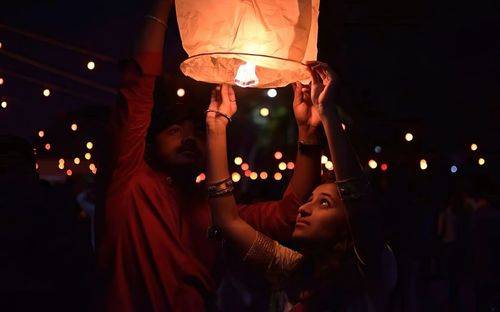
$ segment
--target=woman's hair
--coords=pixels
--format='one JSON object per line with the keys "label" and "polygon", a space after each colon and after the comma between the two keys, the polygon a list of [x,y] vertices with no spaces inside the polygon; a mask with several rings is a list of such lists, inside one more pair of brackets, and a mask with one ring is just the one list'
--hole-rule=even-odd
{"label": "woman's hair", "polygon": [[[317,306],[319,310],[325,304],[329,307],[341,307],[347,294],[351,295],[363,291],[363,278],[358,266],[358,261],[354,249],[354,242],[347,223],[347,218],[344,218],[345,225],[339,230],[336,241],[331,247],[331,254],[330,262],[318,272],[315,266],[311,255],[304,255],[302,267],[293,273],[291,287],[286,291],[292,301],[299,301],[300,290],[311,287],[310,279],[315,280],[312,284],[313,290],[317,292],[317,297],[311,296],[311,303]],[[322,177],[322,184],[335,183],[335,177],[332,171],[327,171]],[[338,200],[335,204],[342,204],[338,196]]]}

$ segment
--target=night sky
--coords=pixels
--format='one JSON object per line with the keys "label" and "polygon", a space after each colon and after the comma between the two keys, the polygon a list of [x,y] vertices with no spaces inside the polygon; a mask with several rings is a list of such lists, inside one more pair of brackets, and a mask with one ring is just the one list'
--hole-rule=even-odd
{"label": "night sky", "polygon": [[[323,0],[320,9],[318,59],[330,63],[337,71],[342,81],[342,96],[345,101],[342,107],[353,121],[349,126],[366,149],[363,154],[368,155],[371,147],[378,144],[389,147],[402,140],[406,130],[415,134],[415,153],[435,155],[460,162],[474,141],[494,168],[499,168],[498,146],[500,114],[499,76],[500,72],[500,11],[495,5],[476,1],[407,1],[385,0],[333,1]],[[78,81],[40,69],[0,52],[0,72],[6,81],[0,88],[0,95],[8,99],[8,109],[0,109],[0,132],[20,135],[34,141],[38,129],[52,129],[55,133],[72,115],[76,119],[99,120],[100,112],[114,102],[113,90],[117,76],[116,62],[129,55],[132,40],[150,1],[61,1],[29,1],[3,0],[0,6],[0,40],[4,46],[2,50],[80,77]],[[175,26],[175,21],[171,20],[168,34],[166,70],[176,76],[179,62],[185,58]],[[101,60],[20,35],[8,27],[47,37],[72,46],[110,57],[110,61]],[[54,91],[47,99],[40,94],[45,85]],[[94,60],[97,66],[94,71],[87,71],[86,65],[89,60]],[[397,148],[393,148],[395,153],[386,157],[398,158]],[[278,97],[291,94],[288,89]]]}

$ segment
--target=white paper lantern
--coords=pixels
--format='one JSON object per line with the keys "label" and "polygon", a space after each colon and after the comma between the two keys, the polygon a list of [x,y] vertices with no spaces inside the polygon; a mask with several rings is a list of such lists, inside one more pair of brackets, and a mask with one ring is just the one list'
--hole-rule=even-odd
{"label": "white paper lantern", "polygon": [[214,83],[227,83],[247,87],[267,88],[280,87],[296,81],[310,81],[310,76],[304,63],[316,60],[319,6],[319,0],[176,0],[177,18],[183,46],[190,57],[181,64],[182,73],[196,80]]}

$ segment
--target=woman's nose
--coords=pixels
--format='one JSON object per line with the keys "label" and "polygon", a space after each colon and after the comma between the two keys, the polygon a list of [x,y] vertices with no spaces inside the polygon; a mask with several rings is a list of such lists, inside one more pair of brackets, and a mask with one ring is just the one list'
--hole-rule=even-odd
{"label": "woman's nose", "polygon": [[309,216],[311,213],[310,208],[310,203],[306,203],[299,207],[298,211],[301,216]]}

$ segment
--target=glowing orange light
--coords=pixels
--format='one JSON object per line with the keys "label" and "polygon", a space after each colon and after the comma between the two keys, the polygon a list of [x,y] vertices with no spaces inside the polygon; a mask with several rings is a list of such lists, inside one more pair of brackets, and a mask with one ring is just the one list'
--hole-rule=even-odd
{"label": "glowing orange light", "polygon": [[268,117],[270,113],[270,112],[269,108],[265,107],[261,107],[263,108],[260,108],[259,113],[262,117]]}
{"label": "glowing orange light", "polygon": [[251,172],[250,177],[251,180],[256,180],[258,178],[258,174],[255,172]]}
{"label": "glowing orange light", "polygon": [[50,150],[51,148],[51,146],[48,142],[46,145],[45,143],[45,148],[46,150]]}
{"label": "glowing orange light", "polygon": [[478,149],[478,145],[474,143],[472,144],[471,144],[470,148],[472,151],[476,151]]}
{"label": "glowing orange light", "polygon": [[40,130],[38,133],[38,136],[41,138],[43,138],[45,134],[44,131]]}
{"label": "glowing orange light", "polygon": [[292,170],[294,169],[294,163],[292,162],[288,162],[287,165],[287,169]]}
{"label": "glowing orange light", "polygon": [[200,183],[206,179],[206,175],[203,173],[199,174],[196,178],[196,183]]}
{"label": "glowing orange light", "polygon": [[87,64],[87,68],[90,70],[91,70],[95,69],[95,65],[96,66],[94,62],[93,61],[89,61]]}
{"label": "glowing orange light", "polygon": [[249,169],[249,165],[247,163],[243,163],[242,165],[241,163],[241,168],[243,171],[247,171]]}
{"label": "glowing orange light", "polygon": [[386,171],[388,169],[388,165],[384,163],[382,164],[381,165],[381,169],[382,171]]}
{"label": "glowing orange light", "polygon": [[[241,165],[243,163],[243,159],[240,157],[235,157],[234,159],[234,163],[237,165]],[[247,170],[245,169],[241,168],[244,170]]]}
{"label": "glowing orange light", "polygon": [[75,123],[73,123],[70,128],[71,128],[72,131],[76,131],[78,129],[78,125]]}
{"label": "glowing orange light", "polygon": [[0,78],[0,85],[3,85],[4,83],[4,79],[2,78]]}
{"label": "glowing orange light", "polygon": [[86,158],[84,159],[90,160],[91,158],[91,154],[90,153],[86,153],[84,157]]}
{"label": "glowing orange light", "polygon": [[262,180],[266,180],[268,177],[268,173],[264,171],[260,173],[260,177]]}
{"label": "glowing orange light", "polygon": [[96,168],[95,164],[91,163],[89,166],[89,169],[92,171],[96,170]]}
{"label": "glowing orange light", "polygon": [[328,157],[324,155],[322,155],[321,158],[321,162],[322,164],[326,164],[328,161]]}
{"label": "glowing orange light", "polygon": [[244,174],[246,177],[250,177],[250,176],[252,172],[250,170],[246,170],[245,169]]}
{"label": "glowing orange light", "polygon": [[274,154],[274,158],[278,160],[282,158],[283,156],[282,152],[278,151],[277,150]]}
{"label": "glowing orange light", "polygon": [[428,167],[427,161],[425,159],[421,159],[420,162],[420,166],[421,170],[426,170]]}
{"label": "glowing orange light", "polygon": [[241,175],[239,173],[235,172],[233,172],[231,176],[233,182],[239,182],[241,179]]}
{"label": "glowing orange light", "polygon": [[327,161],[325,164],[325,168],[330,171],[333,170],[333,163],[331,161]]}
{"label": "glowing orange light", "polygon": [[58,165],[58,168],[62,170],[66,167],[65,166],[64,162],[60,162]]}
{"label": "glowing orange light", "polygon": [[62,157],[60,160],[59,158],[59,163],[65,163],[65,161]]}
{"label": "glowing orange light", "polygon": [[183,97],[185,94],[186,93],[184,89],[183,88],[179,88],[177,91],[177,96],[179,97]]}
{"label": "glowing orange light", "polygon": [[276,172],[274,175],[274,179],[278,181],[282,179],[282,174],[280,172]]}
{"label": "glowing orange light", "polygon": [[284,170],[288,167],[287,166],[285,162],[281,162],[278,164],[278,168],[281,170]]}
{"label": "glowing orange light", "polygon": [[76,157],[75,159],[74,157],[74,162],[76,165],[80,164],[80,158]]}

